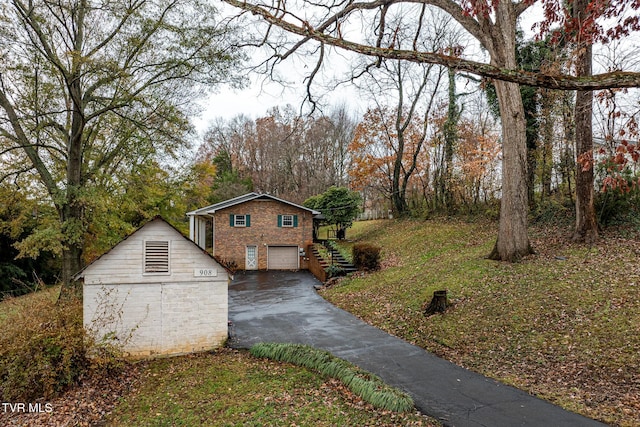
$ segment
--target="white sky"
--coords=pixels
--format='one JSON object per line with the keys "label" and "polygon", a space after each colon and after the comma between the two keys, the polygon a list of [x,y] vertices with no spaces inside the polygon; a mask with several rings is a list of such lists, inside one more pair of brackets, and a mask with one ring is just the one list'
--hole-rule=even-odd
{"label": "white sky", "polygon": [[269,83],[261,84],[254,80],[248,87],[242,90],[238,90],[223,86],[220,91],[211,95],[205,100],[201,102],[204,108],[202,115],[193,121],[198,130],[206,128],[208,122],[217,117],[229,119],[241,114],[244,114],[254,119],[266,114],[268,110],[274,107],[289,104],[298,107],[304,98],[304,92],[302,88],[296,88],[286,89],[275,83]]}
{"label": "white sky", "polygon": [[[192,119],[197,131],[201,133],[205,130],[210,122],[216,118],[230,119],[242,114],[254,119],[264,116],[272,107],[281,107],[291,104],[295,110],[299,110],[306,96],[306,89],[305,79],[310,69],[304,65],[296,64],[294,60],[288,61],[277,66],[278,70],[286,74],[287,86],[266,80],[263,76],[251,76],[251,83],[247,88],[239,90],[224,86],[216,93],[212,94],[200,103],[204,109],[201,115]],[[364,113],[366,106],[355,88],[343,85],[339,89],[331,91],[314,83],[312,90],[313,99],[319,100],[322,107],[329,107],[344,104],[350,107],[354,113]],[[348,63],[343,57],[340,65],[332,64],[346,69]],[[340,55],[331,55],[332,61],[341,60]]]}
{"label": "white sky", "polygon": [[[244,90],[235,90],[228,87],[223,87],[216,93],[211,95],[201,103],[204,109],[201,115],[192,119],[197,131],[202,134],[209,124],[216,118],[230,119],[242,113],[254,119],[266,115],[267,111],[274,107],[280,107],[291,104],[295,109],[299,109],[306,95],[304,80],[315,64],[304,64],[304,59],[291,57],[279,65],[276,70],[286,78],[289,84],[286,88],[280,84],[267,81],[264,77],[251,77],[252,83]],[[352,109],[354,114],[363,114],[367,106],[367,102],[357,90],[344,85],[332,92],[315,85],[313,96],[323,95],[324,104],[336,105],[343,104]],[[341,70],[348,70],[350,60],[349,54],[334,51],[324,63],[323,73],[338,76]],[[524,14],[521,20],[521,25],[526,34],[530,37],[532,24],[541,19],[542,11],[536,4]],[[598,66],[597,52],[594,58],[594,67]],[[637,34],[632,39],[638,39]]]}

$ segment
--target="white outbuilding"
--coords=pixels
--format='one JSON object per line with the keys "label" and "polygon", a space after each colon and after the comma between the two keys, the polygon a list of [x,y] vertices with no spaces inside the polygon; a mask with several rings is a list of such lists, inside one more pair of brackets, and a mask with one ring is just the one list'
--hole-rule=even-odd
{"label": "white outbuilding", "polygon": [[208,350],[222,345],[228,336],[228,292],[229,274],[214,258],[159,216],[147,223],[77,274],[75,279],[83,279],[83,319],[85,328],[99,341],[105,341],[120,346],[130,357],[144,357],[158,355],[173,355]]}

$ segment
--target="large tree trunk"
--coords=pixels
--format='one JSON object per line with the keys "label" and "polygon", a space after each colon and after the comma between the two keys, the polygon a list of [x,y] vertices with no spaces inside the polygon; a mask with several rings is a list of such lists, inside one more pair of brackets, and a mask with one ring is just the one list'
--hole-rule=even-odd
{"label": "large tree trunk", "polygon": [[[60,280],[62,285],[61,292],[61,297],[65,298],[70,297],[77,296],[79,290],[73,280],[73,276],[81,270],[82,266],[83,243],[85,236],[85,221],[82,203],[78,195],[79,185],[68,185],[65,205],[61,207],[61,211],[60,219],[64,238],[62,256],[62,270]],[[80,168],[79,164],[69,161],[68,166],[69,169]],[[70,182],[72,175],[67,178]]]}
{"label": "large tree trunk", "polygon": [[86,123],[83,108],[81,80],[78,72],[75,78],[71,78],[68,87],[72,102],[71,129],[67,144],[67,157],[66,195],[65,202],[61,209],[61,217],[62,229],[65,240],[64,242],[61,297],[77,296],[78,290],[73,281],[73,275],[79,272],[82,267],[82,255],[86,229],[85,225],[84,210],[81,192],[83,185],[82,169],[83,163],[83,136]]}
{"label": "large tree trunk", "polygon": [[[489,256],[490,259],[514,262],[533,252],[528,237],[528,167],[526,125],[522,96],[518,84],[502,81],[494,81],[499,104],[502,127],[502,194],[498,237],[494,248]],[[498,2],[495,15],[494,33],[486,40],[485,46],[489,48],[493,65],[509,69],[517,69],[516,52],[516,25],[517,19],[514,2]]]}
{"label": "large tree trunk", "polygon": [[79,272],[82,267],[82,249],[76,245],[64,250],[62,254],[63,258],[62,276],[61,281],[63,285],[60,294],[63,299],[74,297],[81,295],[81,290],[72,279],[75,274]]}
{"label": "large tree trunk", "polygon": [[458,137],[457,128],[460,112],[456,103],[457,99],[455,81],[455,71],[449,68],[448,73],[449,80],[448,93],[448,107],[447,118],[444,127],[444,157],[443,200],[448,213],[452,212],[454,203],[452,187],[453,187],[453,162],[454,148]]}
{"label": "large tree trunk", "polygon": [[592,120],[592,102],[593,92],[578,91],[576,98],[576,113],[575,111],[577,164],[576,171],[576,221],[573,241],[592,243],[598,239],[598,229],[595,212],[594,201],[594,180],[593,157]]}
{"label": "large tree trunk", "polygon": [[[395,213],[399,217],[405,217],[408,213],[408,205],[406,199],[406,192],[405,194],[406,187],[401,185],[402,162],[404,158],[404,147],[405,143],[403,134],[400,130],[398,133],[398,148],[396,152],[396,157],[394,162],[394,166],[392,178],[392,201]],[[396,129],[400,129],[399,118],[396,124]]]}
{"label": "large tree trunk", "polygon": [[494,248],[488,258],[506,261],[516,261],[532,252],[527,233],[528,215],[527,176],[527,157],[526,130],[523,105],[518,84],[496,81],[495,85],[501,112],[503,147],[502,174],[502,195],[498,237]]}
{"label": "large tree trunk", "polygon": [[[598,233],[594,202],[594,175],[592,122],[593,100],[593,91],[576,91],[575,118],[576,152],[577,159],[576,176],[576,222],[573,240],[588,243],[593,243],[598,239]],[[587,44],[578,47],[577,62],[577,76],[592,76],[592,44]],[[576,0],[574,6],[574,14],[583,21],[587,18],[587,0]]]}
{"label": "large tree trunk", "polygon": [[408,205],[406,200],[405,191],[399,184],[394,177],[394,181],[392,187],[392,200],[394,211],[398,217],[403,217],[407,216],[408,212]]}
{"label": "large tree trunk", "polygon": [[562,181],[566,195],[573,204],[574,202],[574,195],[572,181],[575,177],[575,169],[576,167],[574,154],[575,138],[575,101],[572,92],[565,92],[562,96],[562,107],[564,147],[561,154],[561,169]]}

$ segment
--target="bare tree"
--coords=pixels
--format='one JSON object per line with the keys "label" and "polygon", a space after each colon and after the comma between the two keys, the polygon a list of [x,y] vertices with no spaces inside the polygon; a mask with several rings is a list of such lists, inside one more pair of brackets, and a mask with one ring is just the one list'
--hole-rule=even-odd
{"label": "bare tree", "polygon": [[335,172],[335,181],[332,185],[339,187],[346,186],[348,178],[347,173],[350,167],[351,161],[351,156],[348,150],[348,145],[352,140],[355,132],[356,122],[345,105],[337,105],[330,113],[330,121],[332,125],[330,134],[333,142],[333,156],[334,164],[333,168]]}
{"label": "bare tree", "polygon": [[[445,71],[443,67],[432,64],[417,64],[404,61],[379,59],[373,68],[366,60],[361,66],[364,71],[354,73],[362,75],[358,84],[360,89],[368,93],[376,106],[376,111],[383,112],[393,103],[394,119],[389,122],[387,117],[380,116],[379,121],[383,124],[387,147],[391,149],[390,187],[388,191],[393,209],[398,216],[404,216],[408,214],[407,190],[412,177],[422,166],[418,164],[425,143],[430,137],[429,131],[432,127],[430,121],[432,109],[436,103]],[[390,34],[381,34],[382,43],[395,49],[403,49],[414,47],[435,51],[450,48],[451,37],[448,37],[451,26],[451,20],[433,11],[429,11],[427,20],[435,24],[416,38],[412,20],[406,22],[407,14],[400,10],[398,14],[388,14],[385,21],[397,30]]]}
{"label": "bare tree", "polygon": [[[401,59],[415,62],[440,64],[458,70],[462,70],[496,80],[495,84],[502,120],[503,156],[501,210],[498,237],[490,258],[505,260],[516,260],[532,252],[527,233],[528,202],[527,197],[527,153],[524,112],[518,84],[570,90],[589,90],[608,87],[631,87],[640,85],[640,74],[616,71],[592,76],[573,76],[559,73],[527,72],[518,69],[515,51],[517,21],[521,14],[532,6],[533,2],[502,0],[494,2],[460,2],[453,0],[379,0],[360,2],[336,2],[320,5],[311,1],[301,1],[299,10],[289,9],[290,3],[282,2],[265,3],[234,0],[223,0],[236,7],[259,16],[268,23],[270,32],[274,26],[301,37],[291,45],[281,46],[270,44],[276,51],[272,59],[276,63],[285,59],[313,39],[318,43],[318,63],[310,75],[311,80],[321,67],[326,45],[331,45],[377,58]],[[436,52],[426,52],[414,46],[409,49],[399,49],[384,44],[385,34],[393,34],[398,28],[386,24],[392,8],[406,7],[417,4],[418,9],[410,14],[416,18],[414,28],[417,36],[422,32],[425,24],[423,11],[427,4],[438,8],[450,15],[480,43],[490,56],[489,64]],[[355,28],[372,28],[377,37],[375,44],[362,42]]]}
{"label": "bare tree", "polygon": [[204,143],[200,148],[200,161],[210,161],[221,155],[228,157],[228,169],[234,173],[238,182],[245,182],[249,178],[255,191],[266,192],[298,202],[302,202],[309,197],[323,192],[333,185],[339,185],[347,180],[346,171],[350,157],[347,147],[352,137],[355,125],[345,107],[340,107],[328,116],[317,113],[307,116],[299,116],[291,105],[280,108],[272,108],[265,115],[254,120],[244,116],[238,116],[230,120],[216,119],[207,130]]}
{"label": "bare tree", "polygon": [[[383,138],[388,142],[384,145],[390,150],[389,187],[388,192],[395,213],[400,216],[408,215],[407,188],[412,177],[421,167],[420,163],[423,147],[429,136],[431,110],[435,103],[444,72],[442,68],[429,64],[419,67],[410,67],[400,61],[385,61],[380,70],[367,79],[368,87],[375,87],[373,95],[378,108],[374,110],[380,113],[379,121],[383,126]],[[394,98],[396,105],[391,109],[394,117],[386,117],[384,113],[388,111],[383,104]]]}

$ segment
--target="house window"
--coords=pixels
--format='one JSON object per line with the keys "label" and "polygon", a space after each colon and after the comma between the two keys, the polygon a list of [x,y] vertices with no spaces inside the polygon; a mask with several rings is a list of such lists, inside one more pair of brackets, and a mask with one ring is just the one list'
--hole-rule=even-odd
{"label": "house window", "polygon": [[245,215],[235,215],[234,224],[234,226],[239,227],[245,227],[246,225],[246,219]]}
{"label": "house window", "polygon": [[169,273],[169,241],[150,241],[144,241],[144,273]]}
{"label": "house window", "polygon": [[246,215],[230,214],[230,226],[233,227],[250,227],[250,215]]}
{"label": "house window", "polygon": [[278,219],[277,223],[278,227],[298,227],[298,216],[296,215],[287,214],[283,215],[278,215]]}
{"label": "house window", "polygon": [[283,215],[282,218],[282,227],[292,227],[294,226],[294,222],[293,215]]}

